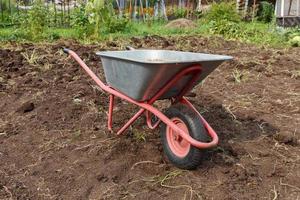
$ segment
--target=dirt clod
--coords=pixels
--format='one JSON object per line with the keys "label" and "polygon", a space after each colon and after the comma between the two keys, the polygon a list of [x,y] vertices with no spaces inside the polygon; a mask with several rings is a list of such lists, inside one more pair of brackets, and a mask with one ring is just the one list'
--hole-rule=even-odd
{"label": "dirt clod", "polygon": [[297,145],[298,143],[298,141],[296,137],[292,133],[288,132],[283,132],[279,133],[275,135],[274,134],[274,139],[281,143],[287,144],[290,145]]}
{"label": "dirt clod", "polygon": [[34,104],[35,103],[30,102],[26,102],[22,104],[22,106],[17,109],[17,112],[20,112],[25,113],[33,111],[35,107]]}
{"label": "dirt clod", "polygon": [[170,22],[164,27],[169,28],[174,28],[172,29],[177,28],[175,29],[184,28],[192,28],[196,27],[196,24],[191,20],[183,18],[179,18],[181,19],[177,19]]}

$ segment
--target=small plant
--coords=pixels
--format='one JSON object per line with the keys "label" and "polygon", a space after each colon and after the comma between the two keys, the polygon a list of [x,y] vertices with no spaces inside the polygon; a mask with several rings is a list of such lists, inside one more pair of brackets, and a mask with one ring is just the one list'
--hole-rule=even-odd
{"label": "small plant", "polygon": [[131,129],[133,136],[134,139],[139,142],[146,142],[146,135],[145,133],[140,131],[140,130],[135,129]]}
{"label": "small plant", "polygon": [[220,21],[224,20],[232,22],[237,22],[241,21],[241,18],[239,14],[237,13],[235,5],[232,3],[227,3],[223,2],[221,3],[213,3],[210,9],[205,16],[205,18],[209,21]]}

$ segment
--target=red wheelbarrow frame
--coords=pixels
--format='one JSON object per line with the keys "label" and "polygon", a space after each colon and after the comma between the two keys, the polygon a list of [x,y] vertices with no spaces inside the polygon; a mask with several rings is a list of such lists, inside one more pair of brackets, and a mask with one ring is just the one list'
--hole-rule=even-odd
{"label": "red wheelbarrow frame", "polygon": [[[112,132],[112,124],[114,101],[114,97],[116,96],[140,107],[140,109],[122,128],[118,130],[117,135],[120,135],[133,123],[144,113],[146,114],[146,120],[147,124],[150,129],[154,129],[158,126],[160,122],[164,123],[180,135],[184,139],[194,146],[201,149],[210,148],[216,146],[218,143],[218,137],[216,133],[207,122],[190,102],[183,96],[194,84],[198,79],[202,71],[201,66],[199,65],[193,65],[183,70],[178,73],[161,88],[150,100],[143,102],[139,102],[133,99],[109,86],[104,84],[74,51],[68,49],[64,49],[64,52],[68,54],[76,60],[79,64],[96,83],[101,89],[109,93],[109,97],[110,101],[109,103],[108,122],[108,129]],[[193,75],[188,83],[180,93],[170,101],[173,103],[179,102],[186,105],[192,109],[200,118],[209,135],[211,138],[211,142],[201,142],[194,139],[188,134],[187,134],[159,110],[151,105],[162,96],[166,92],[178,81],[187,74]],[[151,121],[151,114],[155,115],[159,120],[153,125]]]}

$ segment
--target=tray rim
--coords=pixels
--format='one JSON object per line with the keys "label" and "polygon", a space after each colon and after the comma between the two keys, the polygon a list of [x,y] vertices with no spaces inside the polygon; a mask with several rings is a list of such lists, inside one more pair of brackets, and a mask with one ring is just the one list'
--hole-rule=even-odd
{"label": "tray rim", "polygon": [[[136,63],[145,64],[155,64],[153,65],[162,64],[187,64],[196,63],[207,62],[224,61],[231,60],[234,58],[231,56],[215,54],[211,54],[194,52],[183,51],[165,50],[145,49],[141,50],[134,50],[130,51],[126,50],[127,51],[122,50],[118,51],[102,51],[96,52],[96,55],[101,56],[99,57],[110,58],[120,60],[128,61]],[[168,52],[185,53],[202,55],[207,56],[214,56],[218,59],[200,59],[202,60],[197,59],[193,60],[173,61],[170,60],[166,61],[158,61],[152,60],[154,61],[140,60],[134,59],[126,57],[121,57],[114,55],[109,55],[109,53],[131,52],[134,53],[135,51],[140,52],[151,51]],[[219,57],[219,58],[216,57],[220,56]]]}

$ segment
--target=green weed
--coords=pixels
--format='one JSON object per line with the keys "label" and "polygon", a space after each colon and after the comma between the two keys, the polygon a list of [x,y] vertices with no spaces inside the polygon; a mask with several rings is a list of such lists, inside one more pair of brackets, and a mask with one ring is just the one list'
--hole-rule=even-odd
{"label": "green weed", "polygon": [[211,21],[222,21],[224,20],[232,22],[237,22],[241,21],[241,17],[240,16],[237,12],[236,9],[235,4],[231,3],[224,2],[220,3],[213,3],[210,9],[206,14],[204,17],[208,22]]}

